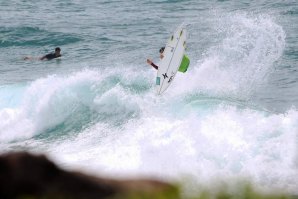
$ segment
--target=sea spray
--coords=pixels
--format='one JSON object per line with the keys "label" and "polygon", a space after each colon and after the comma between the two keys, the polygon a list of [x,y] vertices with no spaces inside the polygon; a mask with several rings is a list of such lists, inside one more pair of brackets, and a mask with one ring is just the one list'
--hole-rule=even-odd
{"label": "sea spray", "polygon": [[249,99],[258,87],[259,84],[264,82],[268,74],[272,71],[274,64],[281,56],[284,50],[285,44],[285,33],[281,26],[274,21],[271,16],[267,15],[240,13],[234,13],[219,16],[218,20],[213,23],[218,32],[219,42],[215,45],[210,47],[199,60],[195,63],[196,59],[191,61],[195,64],[190,68],[191,71],[182,75],[177,75],[176,87],[172,90],[175,92],[202,92],[219,96],[227,96],[245,100]]}

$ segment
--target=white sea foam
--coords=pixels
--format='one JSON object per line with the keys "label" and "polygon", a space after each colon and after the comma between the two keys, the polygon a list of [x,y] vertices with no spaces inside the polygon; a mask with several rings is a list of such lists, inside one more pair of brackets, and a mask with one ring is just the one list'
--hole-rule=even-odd
{"label": "white sea foam", "polygon": [[123,176],[146,175],[151,175],[166,179],[178,179],[183,176],[190,175],[203,182],[211,181],[217,178],[223,179],[232,177],[249,178],[255,183],[264,187],[273,187],[291,191],[297,190],[297,151],[298,113],[295,109],[283,114],[270,114],[248,109],[238,109],[232,106],[219,106],[214,110],[209,110],[208,114],[203,115],[194,112],[179,118],[175,117],[159,117],[155,115],[147,115],[137,120],[132,120],[120,128],[108,126],[99,123],[85,130],[74,140],[66,140],[50,149],[52,157],[68,167],[82,169],[100,174]]}

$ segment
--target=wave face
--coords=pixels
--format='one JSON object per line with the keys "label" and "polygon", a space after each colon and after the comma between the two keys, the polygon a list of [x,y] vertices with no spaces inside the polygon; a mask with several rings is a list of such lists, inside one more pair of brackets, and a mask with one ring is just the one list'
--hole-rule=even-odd
{"label": "wave face", "polygon": [[[232,178],[248,178],[258,186],[271,189],[275,188],[297,193],[298,164],[297,149],[298,123],[297,98],[297,73],[295,68],[297,40],[296,30],[291,24],[297,17],[297,6],[290,2],[286,4],[276,2],[271,5],[241,1],[235,3],[220,1],[216,3],[207,3],[171,1],[139,3],[133,5],[127,1],[98,3],[91,1],[80,6],[80,0],[73,3],[63,3],[54,1],[47,6],[55,11],[39,20],[47,22],[48,28],[35,20],[40,13],[48,12],[48,8],[22,4],[14,6],[4,2],[2,7],[25,10],[15,15],[2,12],[4,26],[0,28],[0,33],[5,36],[0,39],[0,49],[4,49],[0,60],[0,152],[24,150],[47,154],[64,168],[77,168],[113,176],[151,175],[165,179],[181,179],[187,175],[206,185],[220,179],[228,181]],[[188,72],[177,74],[173,83],[163,96],[156,96],[154,87],[155,71],[144,64],[147,56],[157,57],[158,50],[170,33],[181,22],[185,23],[189,32],[187,53],[192,61]],[[30,51],[39,55],[56,46],[62,46],[63,60],[46,62],[34,61],[24,61],[13,56],[17,53],[21,56]],[[52,19],[61,13],[69,22],[62,18]],[[24,24],[17,23],[24,18]],[[30,15],[30,9],[35,10]],[[103,13],[99,14],[99,8]]]}

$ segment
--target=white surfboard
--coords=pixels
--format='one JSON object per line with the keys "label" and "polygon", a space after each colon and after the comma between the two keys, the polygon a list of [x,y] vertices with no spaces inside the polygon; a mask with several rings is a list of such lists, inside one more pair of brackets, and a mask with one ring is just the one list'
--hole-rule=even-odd
{"label": "white surfboard", "polygon": [[181,26],[179,27],[178,27],[174,33],[169,39],[165,47],[164,53],[163,54],[164,56],[159,66],[156,79],[157,94],[162,94],[169,86],[172,82],[178,70],[182,60],[184,53],[186,45],[186,30]]}

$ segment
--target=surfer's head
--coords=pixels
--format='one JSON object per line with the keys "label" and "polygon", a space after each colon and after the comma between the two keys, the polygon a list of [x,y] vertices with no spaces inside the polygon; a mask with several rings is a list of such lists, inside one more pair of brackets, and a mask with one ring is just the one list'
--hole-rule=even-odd
{"label": "surfer's head", "polygon": [[56,55],[60,55],[61,50],[60,47],[56,47],[55,49],[55,53]]}
{"label": "surfer's head", "polygon": [[163,48],[160,48],[159,53],[163,54],[162,53],[164,52],[165,48],[165,47],[161,47]]}
{"label": "surfer's head", "polygon": [[61,51],[60,47],[56,47],[55,50],[55,52],[60,52]]}
{"label": "surfer's head", "polygon": [[161,60],[164,56],[163,53],[165,49],[165,47],[162,47],[162,49],[161,47],[159,51],[160,55]]}

